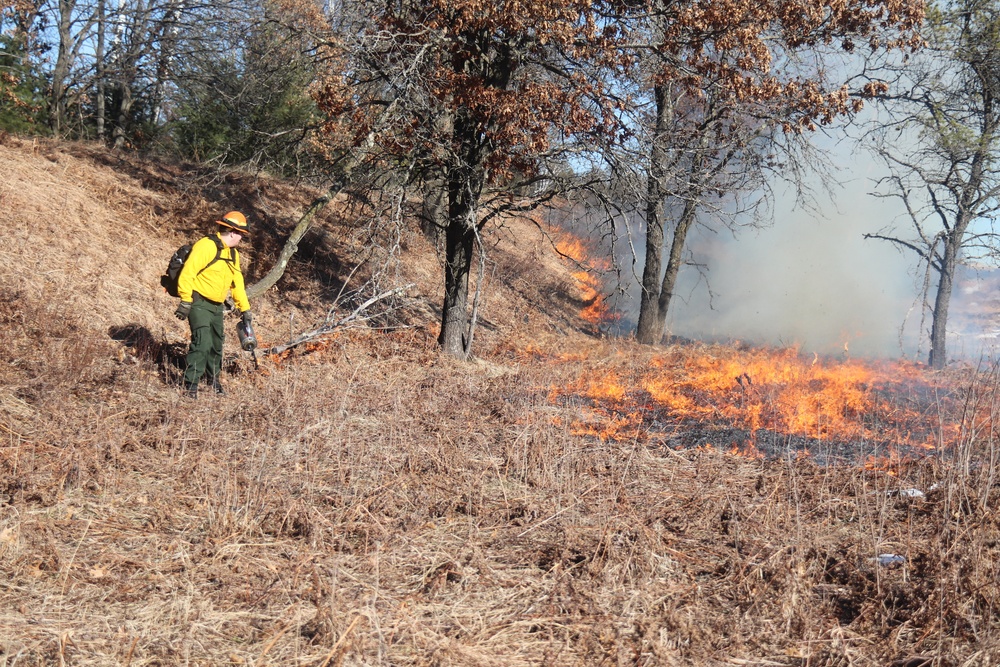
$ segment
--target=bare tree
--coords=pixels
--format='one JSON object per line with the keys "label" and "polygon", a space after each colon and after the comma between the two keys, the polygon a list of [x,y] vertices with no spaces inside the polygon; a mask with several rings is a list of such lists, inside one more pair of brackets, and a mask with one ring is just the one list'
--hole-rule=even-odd
{"label": "bare tree", "polygon": [[[258,0],[114,0],[107,8],[106,29],[108,42],[98,85],[107,91],[108,105],[106,119],[114,148],[140,144],[164,133],[169,121],[178,121],[178,107],[189,102],[187,112],[198,111],[197,104],[205,105],[204,116],[218,113],[220,109],[210,104],[224,104],[239,96],[243,72],[259,65],[259,54],[253,54],[248,45],[267,21],[264,1]],[[182,97],[180,93],[189,93],[194,89],[207,93]],[[254,119],[247,117],[244,122],[249,127]]]}
{"label": "bare tree", "polygon": [[206,21],[206,16],[212,9],[210,5],[179,0],[118,0],[111,14],[112,38],[102,70],[105,79],[100,82],[101,87],[110,91],[110,107],[107,111],[107,119],[111,124],[111,139],[114,147],[120,149],[133,142],[138,129],[143,123],[155,123],[162,99],[164,81],[177,54],[180,31],[191,33],[208,22],[218,26],[218,22]]}
{"label": "bare tree", "polygon": [[646,228],[645,257],[641,282],[640,309],[636,332],[637,342],[657,344],[664,335],[665,321],[681,267],[687,260],[685,256],[688,233],[700,218],[716,229],[722,225],[735,226],[742,216],[755,221],[755,214],[767,200],[762,195],[767,189],[766,169],[776,149],[770,135],[773,126],[744,117],[732,122],[733,109],[711,86],[700,97],[671,85],[654,86],[654,108],[644,203]]}
{"label": "bare tree", "polygon": [[[637,341],[657,344],[663,336],[666,316],[684,257],[688,231],[706,216],[710,228],[733,224],[741,213],[757,213],[766,200],[769,179],[788,171],[783,163],[802,148],[801,134],[861,108],[858,98],[851,99],[848,88],[830,77],[822,55],[833,45],[851,52],[859,40],[873,50],[914,44],[924,7],[922,1],[888,2],[809,0],[752,3],[730,2],[701,4],[653,0],[648,15],[639,15],[639,33],[647,36],[648,42],[641,46],[650,113],[641,122],[646,142],[644,199],[646,242]],[[869,95],[877,89],[871,84],[863,91]]]}
{"label": "bare tree", "polygon": [[105,53],[107,30],[107,10],[106,0],[97,0],[97,13],[96,40],[94,56],[95,60],[95,86],[96,96],[94,112],[95,116],[96,134],[98,141],[105,141],[106,105],[105,94],[106,90],[105,65]]}
{"label": "bare tree", "polygon": [[68,82],[72,69],[79,58],[81,50],[91,37],[93,29],[98,20],[99,14],[97,5],[77,0],[54,0],[53,8],[56,31],[58,37],[55,62],[51,71],[49,98],[49,123],[54,134],[60,135],[65,121]]}
{"label": "bare tree", "polygon": [[996,218],[1000,205],[1000,168],[995,157],[1000,145],[1000,2],[995,0],[961,0],[941,3],[929,14],[928,47],[912,59],[887,65],[883,71],[896,74],[894,93],[881,98],[890,117],[879,119],[879,126],[873,133],[875,151],[887,164],[891,174],[882,179],[877,195],[901,200],[906,217],[901,225],[887,227],[865,237],[884,240],[916,255],[926,272],[924,304],[931,317],[928,365],[938,370],[946,365],[948,315],[957,269],[962,263],[998,265]]}

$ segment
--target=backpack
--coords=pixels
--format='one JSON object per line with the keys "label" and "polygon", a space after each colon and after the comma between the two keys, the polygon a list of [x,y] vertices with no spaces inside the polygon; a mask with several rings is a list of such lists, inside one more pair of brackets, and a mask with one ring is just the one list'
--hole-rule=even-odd
{"label": "backpack", "polygon": [[[160,284],[171,297],[179,297],[177,287],[178,279],[182,269],[191,251],[193,243],[186,243],[176,250],[170,258],[166,271],[160,278]],[[208,237],[215,242],[217,249],[215,257],[204,267],[198,272],[199,274],[220,259],[224,246],[220,238],[213,235]],[[233,254],[233,260],[223,260],[226,261],[234,261],[237,256],[234,249]]]}

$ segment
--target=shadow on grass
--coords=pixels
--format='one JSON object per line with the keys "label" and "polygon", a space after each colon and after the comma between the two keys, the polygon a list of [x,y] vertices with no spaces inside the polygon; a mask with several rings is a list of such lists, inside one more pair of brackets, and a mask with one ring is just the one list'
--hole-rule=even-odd
{"label": "shadow on grass", "polygon": [[110,327],[108,332],[111,339],[123,343],[139,361],[155,364],[164,383],[170,385],[180,384],[183,373],[186,366],[185,359],[188,347],[186,343],[170,343],[164,340],[156,338],[146,327],[136,324],[123,325]]}

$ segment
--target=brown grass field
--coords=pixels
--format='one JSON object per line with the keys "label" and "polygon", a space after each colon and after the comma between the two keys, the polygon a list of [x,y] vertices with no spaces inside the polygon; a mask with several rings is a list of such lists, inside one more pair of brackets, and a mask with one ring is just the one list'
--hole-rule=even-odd
{"label": "brown grass field", "polygon": [[[795,351],[689,343],[647,347],[595,334],[578,315],[590,299],[548,241],[529,223],[511,221],[492,246],[474,362],[441,359],[434,345],[441,268],[433,248],[417,230],[401,234],[399,281],[416,283],[400,312],[409,328],[349,330],[254,364],[235,344],[234,319],[227,322],[226,397],[182,398],[175,368],[188,336],[157,280],[172,250],[231,207],[243,209],[257,227],[246,252],[250,282],[264,274],[301,211],[317,193],[301,185],[235,174],[221,178],[195,168],[106,153],[96,147],[4,137],[0,150],[0,665],[602,666],[986,667],[1000,664],[1000,553],[996,368],[962,368],[936,374],[918,365],[804,358]],[[284,279],[254,304],[257,332],[264,345],[280,344],[326,315],[338,286],[366,245],[362,221],[333,205],[308,235]]]}

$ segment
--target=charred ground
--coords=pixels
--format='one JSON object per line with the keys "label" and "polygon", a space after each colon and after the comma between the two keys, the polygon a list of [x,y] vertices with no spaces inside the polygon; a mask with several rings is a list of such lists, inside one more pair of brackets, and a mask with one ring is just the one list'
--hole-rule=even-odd
{"label": "charred ground", "polygon": [[[569,268],[531,226],[511,224],[493,251],[476,362],[460,364],[438,357],[433,340],[439,266],[433,246],[416,229],[402,237],[402,280],[416,283],[406,302],[407,330],[355,330],[262,362],[261,370],[233,351],[226,359],[228,398],[188,402],[172,384],[187,335],[156,283],[166,257],[223,208],[244,208],[260,226],[249,251],[251,281],[276,256],[284,236],[315,193],[294,184],[113,155],[89,146],[8,140],[0,148],[0,258],[0,605],[0,654],[7,665],[845,665],[994,665],[1000,660],[997,624],[1000,534],[996,512],[996,378],[988,368],[931,375],[917,367],[860,381],[876,407],[842,407],[802,432],[780,421],[792,370],[803,377],[817,412],[837,400],[832,378],[793,352],[688,344],[649,348],[593,335],[579,315],[582,296]],[[322,318],[365,244],[348,207],[330,207],[280,285],[255,303],[259,336],[269,345]],[[821,459],[822,448],[846,444],[894,456]],[[801,443],[811,456],[760,456],[767,433],[778,449]],[[904,446],[919,426],[914,443],[948,445],[910,458]],[[694,384],[700,368],[719,368],[718,387]],[[787,363],[783,380],[765,377],[762,362]],[[830,434],[833,417],[841,419],[850,437]],[[885,553],[903,557],[899,564],[879,565]]]}

